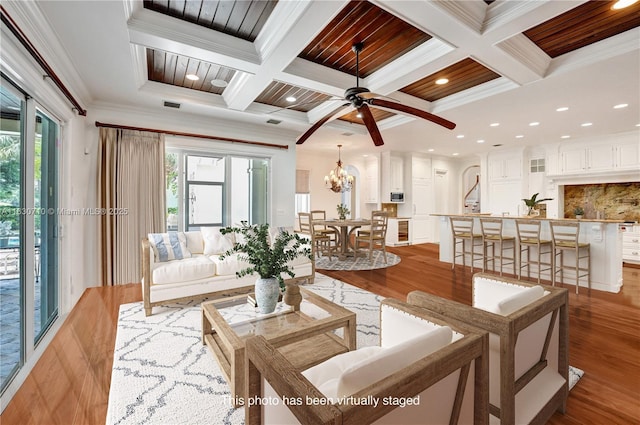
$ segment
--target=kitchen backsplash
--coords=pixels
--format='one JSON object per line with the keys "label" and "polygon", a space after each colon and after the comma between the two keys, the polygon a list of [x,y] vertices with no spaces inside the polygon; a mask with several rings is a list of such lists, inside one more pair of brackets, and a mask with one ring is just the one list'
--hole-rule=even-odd
{"label": "kitchen backsplash", "polygon": [[397,217],[397,211],[398,205],[394,203],[382,203],[381,206],[382,210],[388,212],[388,216],[391,217]]}
{"label": "kitchen backsplash", "polygon": [[583,208],[585,213],[583,218],[594,219],[598,218],[613,219],[619,219],[640,222],[640,182],[634,182],[630,183],[589,184],[583,185],[568,185],[564,186],[564,218],[575,218],[574,209],[579,206]]}

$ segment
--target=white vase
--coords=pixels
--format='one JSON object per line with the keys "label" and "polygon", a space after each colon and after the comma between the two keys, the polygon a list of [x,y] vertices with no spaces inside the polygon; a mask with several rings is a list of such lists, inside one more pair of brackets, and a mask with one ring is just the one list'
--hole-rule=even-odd
{"label": "white vase", "polygon": [[258,306],[258,312],[266,314],[274,311],[279,298],[280,290],[279,284],[277,278],[257,278],[255,285],[255,300]]}

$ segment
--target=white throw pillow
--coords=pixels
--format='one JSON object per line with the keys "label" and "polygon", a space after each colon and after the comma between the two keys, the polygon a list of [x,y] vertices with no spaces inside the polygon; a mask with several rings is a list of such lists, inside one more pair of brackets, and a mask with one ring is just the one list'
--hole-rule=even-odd
{"label": "white throw pillow", "polygon": [[351,395],[370,385],[383,379],[451,343],[453,333],[450,327],[444,326],[432,331],[391,347],[385,348],[372,356],[352,366],[341,375],[338,382],[336,394],[338,398]]}
{"label": "white throw pillow", "polygon": [[192,254],[203,254],[204,247],[204,243],[203,239],[202,232],[198,230],[199,231],[190,231],[184,232],[185,234],[187,247]]}
{"label": "white throw pillow", "polygon": [[497,314],[505,316],[509,315],[514,312],[540,298],[544,295],[544,289],[538,285],[537,286],[529,287],[520,292],[507,297],[498,302],[497,307]]}
{"label": "white throw pillow", "polygon": [[192,256],[186,245],[186,238],[184,232],[169,232],[165,233],[152,233],[148,234],[148,238],[151,248],[153,249],[156,262],[164,262],[174,260],[179,260],[185,258],[189,258]]}
{"label": "white throw pillow", "polygon": [[204,255],[217,255],[222,254],[230,249],[232,249],[234,245],[234,239],[232,233],[225,235],[222,234],[219,227],[202,227],[201,230],[204,242]]}

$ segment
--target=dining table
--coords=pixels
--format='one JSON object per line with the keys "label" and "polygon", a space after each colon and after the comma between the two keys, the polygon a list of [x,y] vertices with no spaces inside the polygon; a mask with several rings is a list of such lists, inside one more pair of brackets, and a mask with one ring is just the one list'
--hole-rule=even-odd
{"label": "dining table", "polygon": [[313,226],[324,226],[336,230],[339,238],[338,243],[340,250],[338,258],[343,261],[346,257],[355,256],[355,248],[351,241],[351,236],[355,230],[363,226],[367,226],[371,224],[371,220],[358,218],[356,219],[335,219],[315,220],[311,221]]}

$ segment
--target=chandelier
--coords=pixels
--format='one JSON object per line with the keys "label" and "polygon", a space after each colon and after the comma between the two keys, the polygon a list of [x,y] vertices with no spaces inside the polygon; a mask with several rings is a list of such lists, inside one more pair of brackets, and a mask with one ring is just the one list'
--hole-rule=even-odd
{"label": "chandelier", "polygon": [[342,168],[342,163],[340,155],[342,145],[337,145],[339,149],[339,158],[337,162],[337,167],[330,171],[329,175],[324,177],[325,182],[325,186],[334,192],[339,193],[349,191],[352,187],[354,177],[350,175]]}

